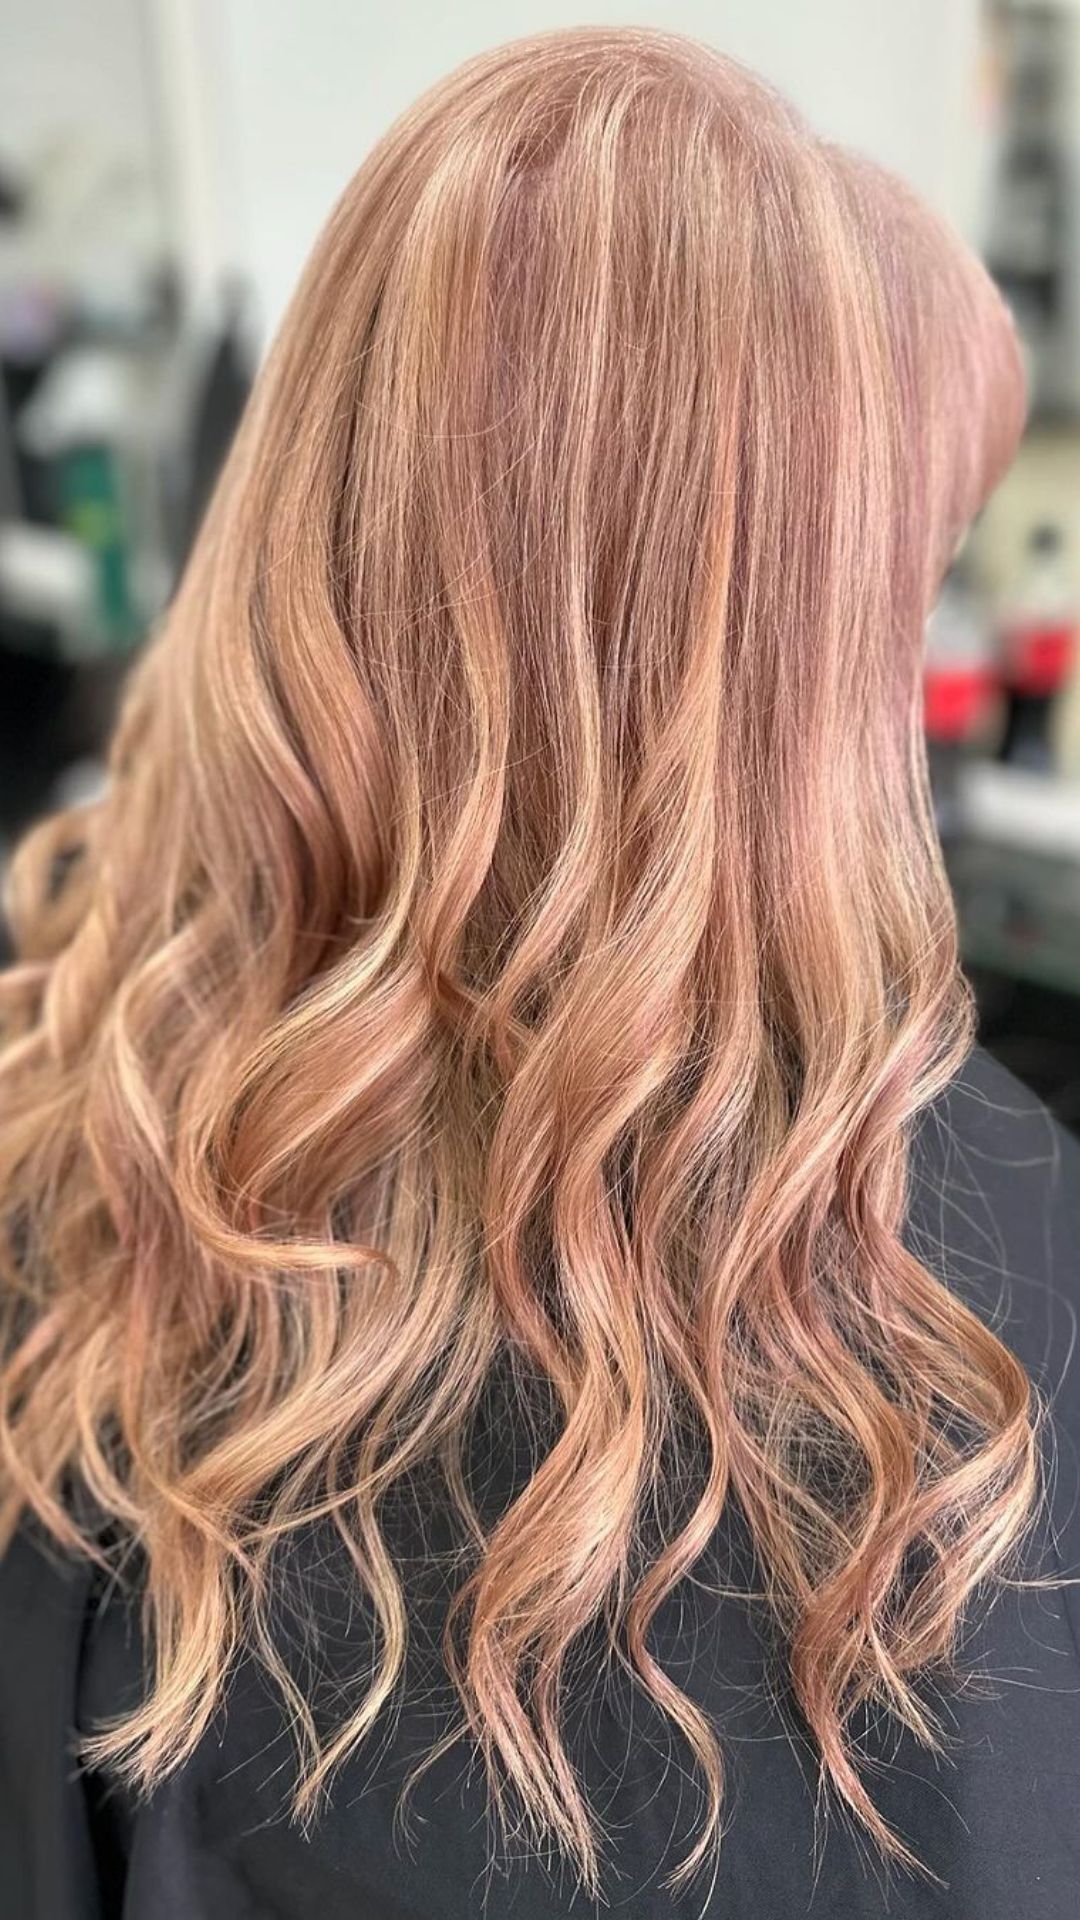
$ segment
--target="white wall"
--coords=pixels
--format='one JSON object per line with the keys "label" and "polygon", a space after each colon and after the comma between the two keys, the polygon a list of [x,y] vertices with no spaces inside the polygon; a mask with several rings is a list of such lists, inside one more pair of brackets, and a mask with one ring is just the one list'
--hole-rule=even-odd
{"label": "white wall", "polygon": [[0,150],[17,162],[34,160],[43,145],[73,135],[84,140],[89,134],[115,154],[141,159],[152,151],[151,105],[147,90],[144,35],[139,0],[0,0]]}
{"label": "white wall", "polygon": [[30,220],[0,232],[0,283],[39,270],[45,279],[93,278],[99,288],[126,278],[134,257],[146,264],[159,258],[166,231],[144,0],[0,0],[0,162],[29,188],[33,213]]}
{"label": "white wall", "polygon": [[334,199],[377,136],[415,95],[468,55],[509,38],[577,22],[653,24],[692,33],[755,67],[796,100],[820,132],[862,148],[902,173],[961,226],[971,226],[979,145],[974,132],[978,0],[680,0],[654,7],[627,0],[436,0],[218,0],[208,61],[223,62],[229,145],[237,173],[237,245],[254,287],[264,326],[275,325],[313,238]]}

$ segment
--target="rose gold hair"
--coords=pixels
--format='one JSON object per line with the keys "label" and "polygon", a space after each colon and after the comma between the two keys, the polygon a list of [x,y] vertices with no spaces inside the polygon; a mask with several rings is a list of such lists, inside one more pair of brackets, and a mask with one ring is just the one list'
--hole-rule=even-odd
{"label": "rose gold hair", "polygon": [[[716,1830],[723,1788],[716,1731],[653,1656],[649,1623],[737,1499],[827,1778],[884,1849],[905,1852],[869,1798],[849,1735],[853,1706],[882,1703],[928,1742],[935,1727],[917,1678],[950,1654],[966,1601],[1019,1539],[1035,1486],[1030,1389],[1019,1363],[901,1241],[909,1131],[970,1044],[968,1005],[927,797],[920,724],[920,646],[926,612],[958,538],[1014,449],[1023,403],[1014,333],[983,270],[896,182],[816,140],[760,83],[696,46],[655,34],[586,30],[485,54],[420,101],[380,143],[331,217],[267,366],[165,629],[136,671],[114,745],[112,786],[56,908],[43,874],[72,821],[30,839],[13,886],[21,960],[4,979],[10,1034],[0,1061],[0,1166],[8,1327],[0,1409],[5,1529],[29,1508],[71,1548],[101,1550],[75,1518],[74,1486],[143,1551],[154,1662],[146,1702],[94,1747],[151,1785],[188,1755],[217,1710],[238,1652],[254,1648],[288,1691],[303,1747],[300,1804],[307,1807],[399,1688],[410,1597],[380,1524],[386,1494],[421,1461],[437,1462],[475,1548],[454,1605],[446,1655],[493,1784],[594,1877],[598,1834],[561,1734],[560,1685],[573,1643],[598,1621],[688,1743],[708,1795],[697,1859]],[[334,1515],[380,1624],[378,1671],[329,1742],[284,1670],[268,1623],[276,1547],[316,1514]],[[485,1522],[469,1497],[468,1432],[484,1386],[505,1356],[548,1383],[557,1415],[550,1444],[505,1513]],[[664,1496],[686,1436],[703,1468],[692,1512]]]}

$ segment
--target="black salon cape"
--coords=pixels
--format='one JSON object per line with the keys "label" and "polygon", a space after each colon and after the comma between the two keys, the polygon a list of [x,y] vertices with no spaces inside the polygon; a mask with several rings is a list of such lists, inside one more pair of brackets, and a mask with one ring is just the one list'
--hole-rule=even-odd
{"label": "black salon cape", "polygon": [[[1079,1920],[1080,1907],[1080,1588],[1003,1591],[973,1627],[962,1654],[967,1683],[937,1698],[949,1735],[947,1752],[934,1758],[883,1724],[863,1729],[879,1806],[937,1878],[889,1877],[859,1834],[821,1799],[810,1752],[786,1700],[756,1611],[701,1585],[665,1607],[654,1633],[661,1657],[725,1730],[727,1828],[715,1877],[676,1902],[662,1881],[683,1852],[697,1812],[692,1778],[671,1738],[628,1686],[583,1664],[569,1716],[572,1749],[610,1836],[604,1911],[617,1915],[773,1920],[891,1915],[900,1920]],[[0,1920],[429,1920],[539,1920],[598,1911],[554,1866],[493,1847],[481,1777],[459,1748],[438,1763],[417,1789],[404,1830],[393,1819],[402,1781],[439,1723],[440,1677],[432,1663],[398,1717],[340,1776],[328,1811],[308,1838],[285,1815],[291,1749],[274,1696],[252,1666],[240,1669],[221,1717],[192,1760],[144,1805],[78,1769],[73,1738],[135,1697],[140,1663],[136,1610],[23,1534],[0,1565]],[[1080,1448],[1080,1362],[1069,1362],[1080,1292],[1080,1150],[1015,1081],[979,1052],[919,1128],[908,1233],[923,1259],[1001,1329],[1052,1404],[1046,1435],[1050,1505],[1028,1564],[1051,1576],[1080,1572],[1077,1459]],[[345,1679],[363,1669],[366,1625],[329,1546],[313,1542],[299,1577],[318,1620],[322,1653]],[[415,1589],[423,1614],[424,1559],[416,1546]],[[291,1643],[303,1650],[299,1607]]]}

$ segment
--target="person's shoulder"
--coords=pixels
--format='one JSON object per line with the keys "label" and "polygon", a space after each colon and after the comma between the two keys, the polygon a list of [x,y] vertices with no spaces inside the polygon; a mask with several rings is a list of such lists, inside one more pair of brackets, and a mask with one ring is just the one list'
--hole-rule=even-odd
{"label": "person's shoulder", "polygon": [[1065,1196],[1074,1192],[1057,1176],[1075,1175],[1080,1167],[1080,1141],[1059,1124],[1039,1098],[986,1049],[976,1046],[930,1112],[935,1122],[951,1130],[977,1151],[1008,1170],[1013,1177],[1051,1178]]}
{"label": "person's shoulder", "polygon": [[992,1323],[1045,1389],[1058,1390],[1069,1365],[1080,1307],[1080,1142],[1056,1121],[1038,1097],[984,1049],[976,1048],[947,1088],[921,1118],[911,1156],[908,1238],[918,1256]]}

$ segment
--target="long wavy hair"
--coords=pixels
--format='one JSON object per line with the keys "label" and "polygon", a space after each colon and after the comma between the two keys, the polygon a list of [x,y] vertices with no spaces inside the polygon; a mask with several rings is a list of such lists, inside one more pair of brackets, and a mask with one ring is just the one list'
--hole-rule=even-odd
{"label": "long wavy hair", "polygon": [[[77,1554],[134,1542],[143,1567],[150,1649],[145,1699],[90,1749],[148,1789],[192,1754],[247,1650],[279,1679],[301,1744],[295,1803],[303,1813],[400,1693],[410,1593],[384,1527],[387,1495],[423,1462],[438,1474],[465,1541],[444,1656],[496,1797],[596,1881],[598,1823],[568,1753],[561,1697],[572,1649],[597,1626],[690,1750],[705,1815],[679,1873],[691,1873],[718,1832],[723,1786],[718,1730],[657,1660],[650,1623],[702,1557],[729,1500],[743,1515],[795,1698],[832,1787],[885,1851],[908,1857],[868,1793],[851,1730],[854,1709],[885,1706],[925,1742],[936,1732],[920,1676],[949,1660],[967,1601],[1019,1541],[1036,1483],[1030,1386],[1018,1361],[904,1244],[906,1170],[911,1129],[970,1046],[969,1006],[927,793],[919,704],[924,619],[958,539],[1015,449],[1024,403],[1014,330],[981,266],[898,182],[818,140],[760,82],[695,45],[654,33],[582,30],[488,52],[429,93],[382,139],[332,214],[269,359],[171,610],[129,684],[101,807],[36,830],[16,862],[0,1085],[5,1341],[0,1408],[3,1534],[29,1513]],[[318,1518],[337,1526],[378,1629],[376,1667],[328,1736],[280,1658],[271,1621],[278,1549]],[[468,1441],[485,1388],[505,1365],[548,1393],[551,1430],[508,1505],[480,1511]]]}

